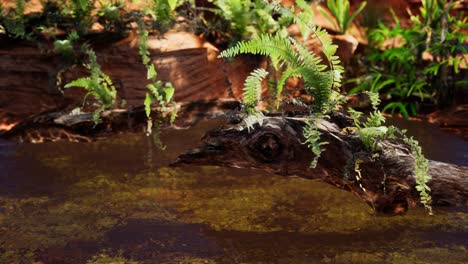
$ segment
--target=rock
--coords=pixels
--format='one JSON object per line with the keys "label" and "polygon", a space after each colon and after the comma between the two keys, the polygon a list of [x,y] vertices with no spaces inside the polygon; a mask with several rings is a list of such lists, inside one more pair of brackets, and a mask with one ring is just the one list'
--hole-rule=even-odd
{"label": "rock", "polygon": [[[50,111],[58,111],[69,107],[73,108],[82,104],[85,91],[79,88],[73,88],[62,90],[63,85],[70,81],[88,75],[87,70],[80,66],[67,69],[67,63],[58,55],[52,52],[51,43],[40,43],[44,47],[48,47],[48,52],[40,49],[32,43],[12,41],[3,43],[0,47],[0,128],[4,129],[31,116]],[[243,82],[252,69],[257,67],[258,60],[245,59],[237,59],[230,65],[217,58],[218,50],[202,39],[190,33],[182,32],[170,32],[164,38],[150,38],[151,58],[158,73],[158,78],[164,82],[171,82],[176,90],[175,99],[180,102],[226,98],[230,96],[228,91],[225,70],[229,76],[235,96],[241,94]],[[126,107],[136,107],[142,105],[146,94],[146,70],[138,53],[136,34],[130,34],[128,38],[112,43],[96,41],[95,51],[103,72],[109,75],[118,91],[118,100],[127,102]],[[58,72],[62,72],[60,86],[56,85]]]}

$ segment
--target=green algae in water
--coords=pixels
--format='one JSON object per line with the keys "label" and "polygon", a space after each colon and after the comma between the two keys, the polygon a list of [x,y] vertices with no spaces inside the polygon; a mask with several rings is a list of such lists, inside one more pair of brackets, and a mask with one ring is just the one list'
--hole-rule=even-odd
{"label": "green algae in water", "polygon": [[[412,210],[404,216],[392,217],[376,217],[370,208],[358,198],[349,193],[316,181],[276,176],[252,170],[209,167],[167,168],[160,160],[149,166],[147,140],[143,137],[134,137],[125,142],[119,139],[79,145],[76,152],[69,154],[69,148],[56,144],[21,148],[41,166],[36,166],[34,178],[43,177],[43,182],[51,187],[40,193],[30,191],[28,185],[12,194],[0,196],[0,263],[21,263],[57,257],[54,251],[64,252],[73,245],[93,245],[81,252],[84,258],[74,263],[116,261],[146,263],[170,263],[173,259],[180,263],[439,263],[462,263],[466,256],[466,213],[437,211],[431,218],[421,209]],[[171,143],[166,141],[168,148],[164,154],[154,150],[152,159],[170,160],[178,154],[171,151]],[[113,237],[118,232],[122,233],[124,242],[117,243]],[[124,152],[108,158],[111,153]],[[125,161],[126,154],[132,155]],[[146,224],[148,228],[138,229]],[[72,256],[65,260],[72,262]]]}

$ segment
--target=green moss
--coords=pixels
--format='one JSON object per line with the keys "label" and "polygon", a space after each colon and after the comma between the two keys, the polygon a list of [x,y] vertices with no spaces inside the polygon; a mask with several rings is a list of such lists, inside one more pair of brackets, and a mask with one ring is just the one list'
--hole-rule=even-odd
{"label": "green moss", "polygon": [[[431,242],[426,235],[431,232],[464,233],[466,228],[466,213],[436,211],[434,216],[428,218],[423,208],[412,210],[402,217],[376,217],[371,209],[357,197],[350,193],[317,181],[263,174],[256,171],[211,167],[191,167],[186,169],[163,167],[151,170],[147,168],[132,173],[104,164],[92,163],[93,157],[102,150],[94,144],[80,153],[93,153],[88,160],[81,156],[69,153],[67,148],[46,152],[39,148],[37,158],[48,171],[58,167],[55,176],[47,179],[47,183],[55,187],[46,195],[35,197],[12,197],[0,196],[0,263],[32,262],[38,255],[48,249],[63,248],[69,243],[80,242],[101,243],[114,228],[127,228],[128,219],[143,221],[161,221],[186,225],[199,224],[207,230],[209,239],[224,249],[223,255],[204,258],[181,252],[177,256],[179,263],[210,263],[261,262],[310,263],[320,259],[338,262],[372,263],[383,259],[381,263],[395,261],[421,263],[432,259],[439,260],[454,254],[449,263],[455,263],[467,251],[457,242]],[[124,246],[112,248],[95,256],[92,261],[125,260],[123,256],[138,256],[138,248],[153,244],[144,240],[144,234],[137,230],[128,230],[138,237],[142,236],[142,243],[133,248]],[[140,147],[141,142],[128,139],[129,147]],[[159,259],[173,259],[174,255],[163,252]],[[173,245],[182,242],[174,237]],[[123,250],[124,255],[119,255],[118,250]]]}
{"label": "green moss", "polygon": [[121,253],[116,255],[117,256],[112,256],[112,253],[109,254],[108,252],[102,252],[92,257],[88,260],[87,260],[86,264],[110,264],[108,263],[115,264],[138,264],[142,262],[135,261],[126,259],[125,257],[121,256]]}

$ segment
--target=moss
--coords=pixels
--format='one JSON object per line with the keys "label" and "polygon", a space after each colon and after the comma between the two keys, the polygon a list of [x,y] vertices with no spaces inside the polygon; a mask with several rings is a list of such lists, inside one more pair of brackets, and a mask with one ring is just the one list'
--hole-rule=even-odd
{"label": "moss", "polygon": [[[39,147],[35,156],[47,169],[60,168],[55,176],[47,179],[47,184],[54,186],[49,193],[35,197],[26,195],[22,197],[0,196],[0,263],[32,262],[47,250],[64,248],[76,242],[97,244],[97,251],[87,252],[89,261],[130,261],[129,255],[136,261],[151,263],[152,259],[136,259],[137,255],[156,243],[139,230],[127,230],[139,239],[134,246],[109,246],[108,234],[117,228],[127,228],[128,219],[136,219],[140,221],[164,221],[194,226],[204,230],[199,236],[211,241],[223,249],[223,255],[196,256],[181,252],[172,253],[162,252],[157,260],[177,259],[178,263],[211,263],[262,262],[313,263],[319,260],[337,262],[373,263],[372,261],[411,263],[438,260],[451,256],[447,263],[457,263],[467,251],[459,242],[448,240],[433,241],[428,235],[436,231],[445,234],[463,234],[466,229],[466,213],[436,211],[434,216],[428,217],[422,208],[411,211],[402,217],[377,217],[367,205],[350,193],[316,181],[263,174],[257,171],[210,167],[193,167],[182,169],[155,166],[153,170],[143,167],[131,172],[104,164],[93,163],[95,155],[101,151],[96,145],[90,145],[80,153],[94,153],[88,159],[68,152],[68,148],[45,152]],[[135,148],[139,148],[141,142],[130,139]],[[176,245],[182,241],[183,236],[172,241]],[[98,253],[101,246],[110,250]]]}
{"label": "moss", "polygon": [[117,264],[137,264],[142,263],[133,260],[129,260],[122,256],[122,252],[112,257],[112,253],[106,252],[104,251],[92,257],[86,261],[86,264],[110,264],[108,263]]}

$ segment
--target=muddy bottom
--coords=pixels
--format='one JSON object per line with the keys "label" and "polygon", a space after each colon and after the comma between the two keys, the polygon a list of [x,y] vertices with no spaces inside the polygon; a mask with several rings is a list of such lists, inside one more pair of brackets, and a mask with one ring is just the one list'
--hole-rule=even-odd
{"label": "muddy bottom", "polygon": [[[352,194],[316,181],[272,175],[253,170],[212,167],[194,167],[174,168],[166,166],[183,151],[198,144],[203,132],[220,124],[215,119],[188,130],[168,130],[163,132],[162,140],[166,147],[165,151],[159,150],[151,138],[140,134],[128,134],[91,143],[51,143],[35,145],[0,142],[0,263],[106,263],[467,263],[468,232],[466,212],[436,209],[434,216],[428,216],[423,209],[416,209],[403,216],[391,217],[377,217],[368,206]],[[451,138],[445,143],[439,138],[431,144],[435,154],[443,146],[450,149],[453,155],[439,154],[450,161],[467,162],[459,148],[449,145]],[[461,150],[466,150],[467,144],[463,142]]]}

